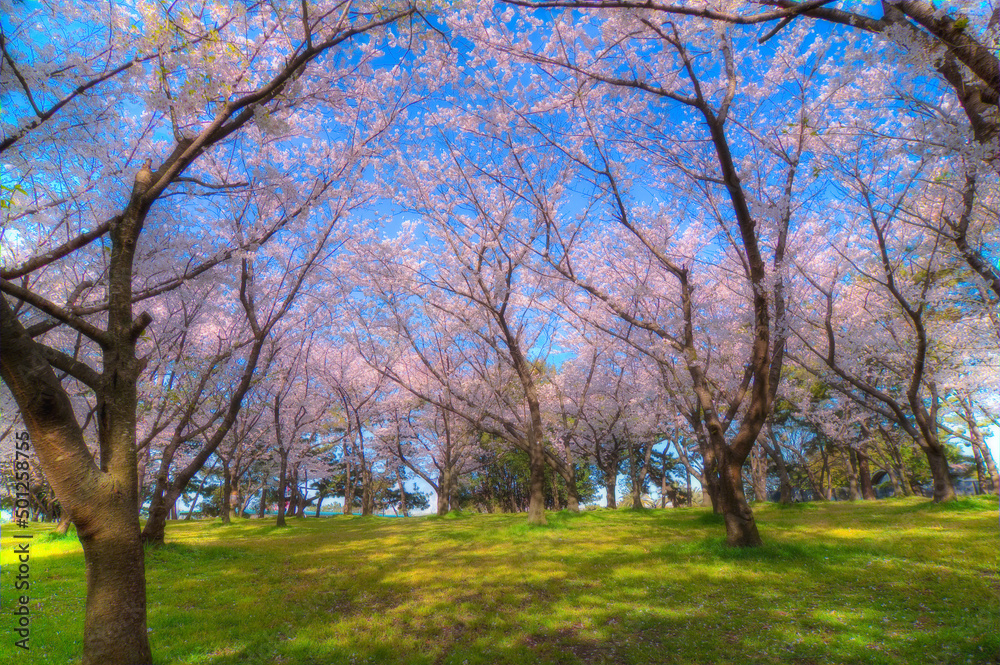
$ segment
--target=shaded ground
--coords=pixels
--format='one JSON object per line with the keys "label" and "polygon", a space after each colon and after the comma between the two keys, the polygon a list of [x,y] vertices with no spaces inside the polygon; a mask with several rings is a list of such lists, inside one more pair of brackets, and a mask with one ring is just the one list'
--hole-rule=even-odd
{"label": "shaded ground", "polygon": [[[285,530],[251,519],[224,526],[217,521],[168,523],[167,546],[147,553],[151,640],[158,665],[397,663],[470,665],[516,663],[728,664],[761,663],[983,664],[1000,662],[1000,585],[997,574],[997,498],[979,497],[940,507],[918,499],[757,507],[765,548],[735,552],[722,546],[723,524],[702,509],[549,514],[550,527],[527,527],[524,515],[399,519],[364,518],[294,519]],[[83,560],[77,540],[53,540],[36,526],[32,557],[32,635],[29,655],[14,648],[10,611],[13,588],[11,525],[4,525],[0,661],[65,664],[79,658],[84,604]]]}

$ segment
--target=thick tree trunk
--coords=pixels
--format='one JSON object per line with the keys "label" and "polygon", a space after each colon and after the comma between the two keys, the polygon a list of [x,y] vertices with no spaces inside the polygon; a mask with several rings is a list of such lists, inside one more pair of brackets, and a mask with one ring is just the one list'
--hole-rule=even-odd
{"label": "thick tree trunk", "polygon": [[444,465],[440,472],[437,485],[437,515],[442,516],[448,513],[450,509],[450,501],[452,478],[452,470],[450,466]]}
{"label": "thick tree trunk", "polygon": [[543,525],[547,523],[544,512],[545,494],[545,477],[546,461],[540,442],[532,441],[529,444],[529,468],[530,472],[529,489],[528,522],[535,525]]}
{"label": "thick tree trunk", "polygon": [[641,499],[642,495],[640,489],[633,486],[631,494],[631,509],[641,510],[645,508],[643,504]]}
{"label": "thick tree trunk", "polygon": [[702,506],[711,506],[713,514],[722,514],[722,509],[718,499],[720,491],[720,480],[715,461],[716,456],[701,423],[698,424],[701,431],[697,433],[698,442],[703,461],[703,470],[701,480],[703,497]]}
{"label": "thick tree trunk", "polygon": [[606,502],[607,507],[611,509],[616,509],[617,507],[616,493],[617,489],[617,474],[613,471],[605,471],[605,480]]}
{"label": "thick tree trunk", "polygon": [[146,626],[144,555],[140,540],[137,459],[135,439],[137,398],[136,381],[142,366],[136,358],[132,332],[129,257],[121,258],[122,227],[113,232],[112,271],[109,285],[112,301],[102,375],[88,368],[84,373],[97,394],[98,431],[100,447],[100,466],[96,465],[88,449],[68,396],[40,349],[17,320],[4,297],[0,295],[0,337],[3,341],[3,352],[0,356],[0,377],[13,395],[47,478],[64,509],[72,515],[85,555],[87,586],[83,665],[149,665],[152,661]]}
{"label": "thick tree trunk", "polygon": [[369,468],[362,462],[361,476],[362,482],[362,516],[371,516],[374,512],[374,504],[373,477]]}
{"label": "thick tree trunk", "polygon": [[934,486],[933,495],[934,502],[940,502],[954,500],[957,498],[949,472],[949,466],[946,458],[943,449],[928,446],[923,448],[929,464]]}
{"label": "thick tree trunk", "polygon": [[763,544],[758,532],[752,510],[746,500],[743,488],[742,463],[734,459],[729,459],[720,474],[719,499],[720,507],[725,518],[726,530],[726,544],[733,547],[755,547]]}
{"label": "thick tree trunk", "polygon": [[[143,543],[163,544],[165,535],[165,524],[169,516],[171,503],[168,498],[168,480],[158,473],[150,503],[148,518],[142,532]],[[161,459],[161,469],[163,469],[163,463]]]}
{"label": "thick tree trunk", "polygon": [[[83,665],[129,665],[152,662],[146,623],[146,596],[143,547],[141,542],[138,518],[127,505],[110,505],[105,511],[104,526],[82,536],[87,580],[87,596],[84,632],[84,650]],[[118,527],[127,524],[127,528]]]}
{"label": "thick tree trunk", "polygon": [[872,482],[869,458],[865,451],[860,450],[856,451],[858,463],[859,481],[862,498],[866,500],[875,500],[877,497]]}

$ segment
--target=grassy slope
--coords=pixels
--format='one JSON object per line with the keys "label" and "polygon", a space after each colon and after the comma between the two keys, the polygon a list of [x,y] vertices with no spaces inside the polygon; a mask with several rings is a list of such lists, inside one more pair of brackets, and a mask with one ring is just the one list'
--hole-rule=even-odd
{"label": "grassy slope", "polygon": [[[467,516],[405,520],[346,518],[295,521],[280,531],[270,524],[243,520],[226,528],[217,522],[169,523],[167,546],[147,554],[151,637],[157,664],[453,663],[457,665],[516,663],[901,663],[995,663],[1000,661],[997,498],[968,499],[942,507],[917,499],[757,508],[765,548],[737,552],[721,547],[722,524],[702,509],[549,515],[550,527],[529,529],[522,516]],[[32,546],[32,651],[25,655],[12,647],[12,526],[3,528],[2,617],[0,621],[0,662],[64,664],[78,658],[85,589],[79,542],[37,535]]]}

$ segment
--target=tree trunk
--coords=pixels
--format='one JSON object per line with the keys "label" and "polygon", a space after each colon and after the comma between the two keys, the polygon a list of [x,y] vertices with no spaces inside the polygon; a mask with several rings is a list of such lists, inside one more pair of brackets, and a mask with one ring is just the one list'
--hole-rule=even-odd
{"label": "tree trunk", "polygon": [[147,444],[143,450],[140,458],[137,472],[138,484],[137,496],[139,497],[140,509],[144,499],[145,481],[146,471],[149,463],[151,446]]}
{"label": "tree trunk", "polygon": [[298,467],[297,465],[292,474],[288,484],[288,509],[286,512],[286,517],[294,517],[298,515],[299,501],[298,474]]}
{"label": "tree trunk", "polygon": [[224,458],[222,459],[223,471],[223,478],[222,499],[220,513],[222,524],[231,524],[231,482],[229,462]]}
{"label": "tree trunk", "polygon": [[820,446],[820,451],[822,460],[821,475],[820,479],[821,484],[825,481],[826,485],[824,489],[823,494],[826,500],[833,500],[832,483],[832,474],[830,469],[829,456],[826,446]]}
{"label": "tree trunk", "polygon": [[167,496],[169,480],[160,474],[166,472],[163,468],[163,461],[161,460],[161,469],[158,473],[150,503],[149,514],[143,530],[143,541],[158,544],[163,544],[165,533],[165,524],[169,516],[170,504]]}
{"label": "tree trunk", "polygon": [[450,509],[451,475],[452,471],[449,465],[444,465],[440,472],[438,480],[437,495],[437,515],[442,516],[447,514]]}
{"label": "tree trunk", "polygon": [[362,516],[370,516],[374,513],[373,479],[371,471],[363,461],[362,464],[361,474],[362,484]]}
{"label": "tree trunk", "polygon": [[286,526],[285,514],[286,510],[286,497],[285,497],[287,481],[287,463],[288,453],[279,448],[280,463],[279,478],[279,483],[277,491],[278,502],[277,511],[276,526],[281,527]]}
{"label": "tree trunk", "polygon": [[988,478],[982,456],[978,447],[974,445],[972,445],[973,450],[974,460],[976,470],[977,480],[979,487],[977,494],[986,493],[987,489],[987,484]]}
{"label": "tree trunk", "polygon": [[[1000,485],[1000,477],[993,457],[989,447],[980,441],[978,449],[986,468],[988,483],[983,490],[984,492],[988,490],[991,493],[996,494]],[[981,485],[981,488],[985,487]]]}
{"label": "tree trunk", "polygon": [[88,449],[68,395],[38,346],[16,318],[5,297],[0,294],[0,337],[3,341],[3,352],[0,356],[0,377],[13,395],[45,474],[64,510],[71,514],[84,550],[87,584],[83,665],[149,665],[152,661],[146,626],[146,603],[143,550],[140,539],[136,441],[137,379],[143,365],[137,360],[132,338],[130,261],[121,257],[124,230],[132,220],[128,218],[112,234],[112,271],[109,284],[113,305],[109,314],[108,348],[104,352],[104,371],[100,376],[88,368],[87,377],[98,396],[97,415],[100,450],[100,467]]}
{"label": "tree trunk", "polygon": [[857,465],[855,452],[851,446],[842,446],[841,451],[844,461],[844,470],[848,480],[849,500],[855,501],[861,498],[857,477]]}
{"label": "tree trunk", "polygon": [[324,499],[324,495],[325,494],[321,493],[316,496],[317,502],[315,517],[317,518],[321,517],[321,511],[322,503]]}
{"label": "tree trunk", "polygon": [[577,479],[577,472],[575,464],[569,464],[570,479],[566,481],[567,493],[567,510],[573,513],[579,513],[581,509],[580,504],[580,494]]}
{"label": "tree trunk", "polygon": [[71,515],[68,510],[63,509],[60,520],[55,530],[55,534],[59,536],[65,536],[68,532],[72,519]]}
{"label": "tree trunk", "polygon": [[546,462],[540,441],[529,441],[529,466],[530,472],[529,489],[528,524],[543,525],[547,523],[544,512],[545,494],[545,476]]}
{"label": "tree trunk", "polygon": [[934,486],[933,497],[934,502],[941,502],[953,500],[957,499],[954,489],[953,484],[951,480],[948,463],[942,448],[937,448],[930,446],[925,446],[924,451],[929,464]]}
{"label": "tree trunk", "polygon": [[691,473],[689,468],[685,467],[686,485],[687,499],[688,507],[693,507],[693,497],[691,481]]}
{"label": "tree trunk", "polygon": [[401,512],[404,517],[408,516],[408,511],[407,507],[406,498],[405,484],[403,479],[401,471],[398,475],[398,479],[400,499],[400,506]]}
{"label": "tree trunk", "polygon": [[[722,508],[718,499],[720,491],[720,478],[717,470],[718,466],[715,462],[715,453],[703,430],[697,433],[699,447],[703,461],[702,484],[703,499],[701,503],[705,506],[711,506],[713,514],[722,514]],[[699,428],[704,426],[699,422]]]}
{"label": "tree trunk", "polygon": [[733,547],[753,547],[763,545],[758,532],[752,510],[746,500],[743,489],[742,462],[727,455],[727,462],[720,473],[719,496],[720,507],[725,518],[726,530],[726,544]]}
{"label": "tree trunk", "polygon": [[859,450],[856,452],[858,463],[859,481],[862,498],[866,500],[873,500],[877,499],[872,482],[870,469],[869,458],[865,451]]}
{"label": "tree trunk", "polygon": [[[343,513],[345,515],[353,515],[354,488],[354,484],[352,476],[352,465],[350,461],[346,459],[345,463],[345,491]],[[348,449],[345,441],[345,449],[344,454],[347,459]]]}
{"label": "tree trunk", "polygon": [[[105,526],[81,537],[86,567],[87,589],[83,665],[128,665],[151,662],[152,658],[148,642],[146,619],[146,596],[143,547],[141,542],[138,517],[126,505],[110,505],[105,511]],[[122,529],[114,526],[128,524],[130,528]]]}
{"label": "tree trunk", "polygon": [[616,494],[617,488],[617,474],[612,471],[604,471],[605,479],[606,504],[609,509],[617,509],[617,504]]}

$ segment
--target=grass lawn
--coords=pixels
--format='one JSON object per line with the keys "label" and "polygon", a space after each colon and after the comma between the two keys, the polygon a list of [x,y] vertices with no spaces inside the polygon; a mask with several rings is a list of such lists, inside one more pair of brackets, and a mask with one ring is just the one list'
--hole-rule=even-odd
{"label": "grass lawn", "polygon": [[[923,499],[756,507],[764,548],[734,551],[722,546],[723,524],[703,509],[550,513],[548,527],[528,527],[524,515],[468,515],[405,519],[358,518],[294,519],[282,530],[270,521],[242,520],[226,527],[215,521],[168,523],[166,547],[146,552],[150,635],[156,664],[323,664],[356,663],[498,665],[507,663],[766,664],[770,663],[975,664],[1000,663],[1000,581],[998,577],[998,509],[996,497],[978,497],[939,507]],[[3,525],[0,663],[65,665],[80,658],[85,590],[82,553],[77,539],[52,539],[49,526],[33,528],[31,563],[31,651],[13,647],[13,525]]]}

